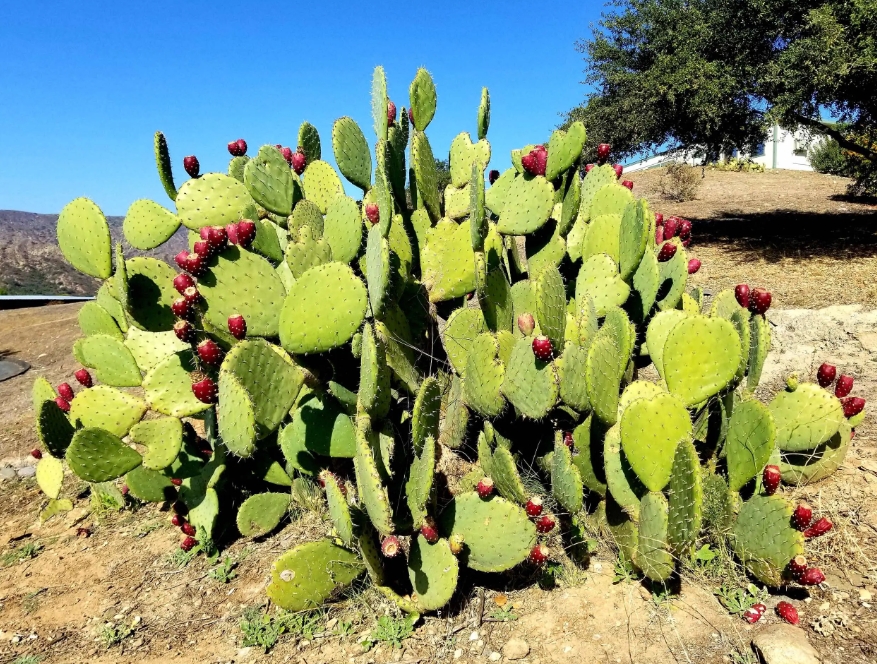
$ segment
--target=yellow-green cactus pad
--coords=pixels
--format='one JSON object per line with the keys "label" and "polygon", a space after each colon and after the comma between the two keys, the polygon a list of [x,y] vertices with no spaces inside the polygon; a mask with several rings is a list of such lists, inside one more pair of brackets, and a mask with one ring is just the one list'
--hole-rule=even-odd
{"label": "yellow-green cactus pad", "polygon": [[797,452],[812,449],[829,440],[838,430],[844,420],[842,407],[839,400],[827,391],[812,383],[803,383],[793,392],[781,391],[770,404],[770,409],[776,428],[776,441],[780,450],[788,452]]}
{"label": "yellow-green cactus pad", "polygon": [[108,335],[96,334],[82,339],[79,348],[83,363],[94,370],[96,378],[105,384],[118,387],[135,387],[140,385],[142,380],[139,368],[130,350],[119,340]]}
{"label": "yellow-green cactus pad", "polygon": [[248,161],[244,169],[244,183],[255,202],[272,212],[285,216],[291,215],[293,200],[293,175],[289,165],[281,154],[279,149],[272,145],[264,145],[259,150],[258,154]]}
{"label": "yellow-green cactus pad", "polygon": [[541,361],[534,356],[531,339],[525,338],[517,341],[507,364],[501,391],[523,416],[535,419],[540,419],[546,416],[557,400],[559,388],[559,380],[554,363]]}
{"label": "yellow-green cactus pad", "polygon": [[148,331],[157,332],[171,330],[175,320],[171,307],[173,301],[179,297],[173,286],[173,280],[176,274],[167,264],[157,259],[146,257],[135,257],[124,262],[127,275],[127,299],[126,311],[129,321],[135,326]]}
{"label": "yellow-green cactus pad", "polygon": [[748,571],[755,575],[762,582],[771,586],[780,586],[783,581],[783,573],[791,559],[803,553],[803,534],[790,526],[793,508],[785,499],[779,496],[755,495],[743,504],[732,533],[731,540],[735,552]]}
{"label": "yellow-green cactus pad", "polygon": [[336,593],[346,587],[364,571],[364,566],[356,554],[335,544],[328,539],[299,545],[282,555],[274,562],[272,570],[272,579],[267,589],[268,597],[281,608],[288,611],[300,611],[319,607]]}
{"label": "yellow-green cactus pad", "polygon": [[674,562],[669,550],[667,539],[668,525],[668,506],[667,499],[660,493],[652,492],[643,497],[640,509],[638,543],[634,562],[651,581],[662,582],[668,579],[674,571]]}
{"label": "yellow-green cactus pad", "polygon": [[486,331],[487,326],[480,309],[464,307],[453,312],[448,319],[443,333],[442,342],[451,365],[458,374],[462,375],[465,371],[466,363],[469,351],[474,340],[481,333]]}
{"label": "yellow-green cactus pad", "polygon": [[126,435],[130,428],[142,418],[148,408],[145,402],[132,394],[104,385],[99,385],[92,388],[80,391],[71,404],[69,415],[70,420],[77,428],[78,426],[103,429],[119,437]]}
{"label": "yellow-green cactus pad", "polygon": [[177,230],[182,224],[176,215],[157,203],[147,199],[140,199],[130,205],[123,222],[123,231],[125,238],[133,247],[143,250],[151,250],[166,242]]}
{"label": "yellow-green cactus pad", "polygon": [[79,271],[90,276],[105,279],[111,276],[113,270],[111,240],[108,223],[99,207],[89,199],[79,198],[65,205],[58,218],[57,235],[59,246],[64,256],[71,265]]}
{"label": "yellow-green cactus pad", "polygon": [[554,206],[554,189],[550,182],[542,176],[519,175],[508,186],[497,226],[499,232],[506,235],[523,235],[531,233],[539,229],[548,221]]}
{"label": "yellow-green cactus pad", "polygon": [[178,339],[173,331],[157,332],[148,332],[132,326],[128,331],[124,343],[133,356],[138,366],[142,372],[148,372],[167,357],[176,353],[190,349],[190,345]]}
{"label": "yellow-green cactus pad", "polygon": [[309,163],[303,175],[303,181],[305,197],[317,205],[321,213],[326,214],[329,206],[336,196],[343,194],[343,188],[340,178],[331,165],[324,161],[317,160]]}
{"label": "yellow-green cactus pad", "polygon": [[173,417],[164,417],[136,423],[130,430],[130,436],[131,442],[145,446],[147,450],[143,457],[143,464],[146,469],[161,470],[171,465],[178,455],[182,446],[183,438],[182,422],[178,419]]}
{"label": "yellow-green cactus pad", "polygon": [[474,162],[482,172],[490,161],[491,153],[490,143],[483,139],[474,144],[468,132],[461,132],[452,141],[449,155],[451,183],[454,187],[464,187],[470,180]]}
{"label": "yellow-green cactus pad", "polygon": [[362,226],[360,222],[359,210],[355,200],[347,196],[338,196],[329,204],[323,224],[323,237],[330,245],[334,260],[345,263],[352,261],[358,253],[362,243]]}
{"label": "yellow-green cactus pad", "polygon": [[54,456],[58,458],[63,457],[74,433],[74,428],[67,416],[52,399],[41,402],[36,410],[37,416],[36,429],[38,438],[44,447]]}
{"label": "yellow-green cactus pad", "polygon": [[78,316],[79,325],[84,335],[89,336],[95,334],[102,334],[110,336],[121,341],[123,337],[121,330],[113,317],[101,305],[94,301],[85,303],[79,311]]}
{"label": "yellow-green cactus pad", "polygon": [[87,427],[77,431],[67,451],[66,459],[71,469],[79,478],[89,482],[104,482],[118,478],[141,464],[142,458],[135,450],[124,444],[119,437],[108,431],[95,427]]}
{"label": "yellow-green cactus pad", "polygon": [[587,136],[584,123],[577,121],[570,125],[566,131],[558,129],[553,132],[550,138],[548,146],[548,155],[545,178],[551,182],[572,166],[580,157]]}
{"label": "yellow-green cactus pad", "polygon": [[409,95],[410,105],[413,112],[412,122],[419,131],[423,132],[435,116],[437,97],[435,86],[431,76],[425,68],[419,68],[409,88]]}
{"label": "yellow-green cactus pad", "polygon": [[191,374],[196,368],[192,351],[182,351],[165,357],[146,374],[143,381],[146,401],[151,409],[162,414],[177,417],[188,417],[207,410],[211,406],[198,400],[193,394]]}
{"label": "yellow-green cactus pad", "polygon": [[237,511],[236,521],[239,532],[246,537],[259,537],[265,535],[273,530],[278,526],[288,510],[290,502],[290,494],[284,493],[265,492],[253,495],[247,498]]}
{"label": "yellow-green cactus pad", "polygon": [[335,160],[338,165],[339,169],[346,179],[364,191],[368,190],[371,186],[372,164],[371,156],[368,144],[362,131],[356,122],[351,117],[342,117],[335,121],[332,131],[332,143]]}
{"label": "yellow-green cactus pad", "polygon": [[630,293],[630,286],[621,279],[616,263],[608,254],[599,254],[590,257],[583,264],[576,281],[576,292],[577,300],[582,295],[589,295],[593,300],[599,317],[604,316],[610,307],[623,305],[627,300]]}
{"label": "yellow-green cactus pad", "polygon": [[408,561],[408,573],[413,590],[412,599],[421,611],[433,611],[441,608],[449,602],[456,588],[459,570],[459,564],[456,556],[451,552],[447,539],[441,539],[430,545],[423,536],[418,534],[412,541]]}
{"label": "yellow-green cactus pad", "polygon": [[444,219],[426,233],[427,241],[421,252],[422,282],[429,291],[430,302],[439,302],[459,297],[475,290],[474,254],[471,244],[471,233],[468,220],[458,224],[448,219]]}
{"label": "yellow-green cactus pad", "polygon": [[45,495],[54,500],[59,498],[63,482],[64,474],[64,467],[61,461],[52,456],[45,456],[37,463],[35,475],[38,485]]}
{"label": "yellow-green cactus pad", "polygon": [[478,335],[470,347],[466,365],[466,370],[463,382],[463,392],[466,403],[469,407],[486,417],[495,417],[500,415],[506,404],[501,392],[505,371],[503,364],[496,358],[500,348],[495,337],[489,333],[483,333]]}
{"label": "yellow-green cactus pad", "polygon": [[243,219],[257,219],[255,203],[244,184],[232,177],[219,173],[207,173],[199,177],[188,180],[179,188],[176,199],[177,212],[181,223],[188,228],[196,231],[205,226],[225,226]]}
{"label": "yellow-green cactus pad", "polygon": [[776,429],[770,410],[758,401],[750,400],[736,405],[730,418],[725,444],[729,485],[732,491],[738,491],[748,482],[759,474],[767,463],[775,447]]}

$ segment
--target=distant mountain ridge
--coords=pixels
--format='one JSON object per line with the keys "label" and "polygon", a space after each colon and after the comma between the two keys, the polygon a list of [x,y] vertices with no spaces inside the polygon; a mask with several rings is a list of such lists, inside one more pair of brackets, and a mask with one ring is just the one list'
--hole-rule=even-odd
{"label": "distant mountain ridge", "polygon": [[[0,288],[11,294],[80,295],[94,295],[102,281],[80,273],[67,263],[58,247],[56,235],[57,214],[42,214],[11,210],[0,210],[0,237],[4,238],[0,246]],[[167,243],[155,250],[146,252],[133,249],[125,242],[122,231],[123,217],[111,216],[106,218],[109,224],[113,243],[122,242],[126,257],[138,255],[149,255],[173,264],[173,256],[186,247],[186,233],[184,227]]]}

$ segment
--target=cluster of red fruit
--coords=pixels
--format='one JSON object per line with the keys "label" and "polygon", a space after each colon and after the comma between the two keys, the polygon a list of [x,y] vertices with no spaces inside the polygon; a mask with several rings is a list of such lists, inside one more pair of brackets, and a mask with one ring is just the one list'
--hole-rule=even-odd
{"label": "cluster of red fruit", "polygon": [[[62,411],[66,413],[70,411],[71,403],[75,397],[75,393],[69,383],[64,382],[57,386],[56,390],[59,396],[55,398],[55,402]],[[93,381],[91,376],[87,369],[82,368],[74,372],[74,377],[83,387],[88,388],[93,387]],[[37,459],[41,458],[41,454],[39,450],[35,450],[30,453]]]}
{"label": "cluster of red fruit", "polygon": [[380,219],[380,213],[379,206],[375,203],[367,203],[365,207],[365,211],[366,217],[371,224],[374,225],[378,223]]}
{"label": "cluster of red fruit", "polygon": [[[297,175],[301,175],[305,169],[307,161],[306,156],[300,145],[294,153],[289,147],[276,144],[275,146],[281,153],[284,158]],[[183,158],[184,171],[192,178],[197,178],[200,174],[200,163],[198,159],[195,155],[189,155]],[[245,156],[248,148],[246,141],[241,138],[236,140],[230,141],[227,145],[228,152],[234,157]]]}
{"label": "cluster of red fruit", "polygon": [[[835,388],[835,396],[841,400],[845,417],[850,418],[861,413],[864,408],[866,403],[865,399],[858,397],[852,397],[848,396],[852,390],[854,382],[854,378],[850,375],[841,375],[837,380]],[[823,363],[819,368],[817,372],[817,381],[820,386],[826,388],[830,387],[835,380],[837,373],[836,367],[827,363]]]}
{"label": "cluster of red fruit", "polygon": [[[776,607],[777,614],[786,622],[792,625],[796,625],[800,622],[797,610],[789,602],[783,601],[779,601]],[[762,603],[756,603],[743,612],[743,617],[748,623],[752,624],[759,621],[766,611],[767,607]]]}
{"label": "cluster of red fruit", "polygon": [[750,289],[749,285],[745,284],[738,284],[735,288],[735,297],[739,305],[755,314],[764,315],[771,305],[772,299],[771,293],[765,289],[761,288]]}
{"label": "cluster of red fruit", "polygon": [[281,154],[297,175],[301,175],[304,171],[307,163],[307,158],[301,146],[298,147],[294,153],[289,147],[278,144],[274,146],[281,152]]}

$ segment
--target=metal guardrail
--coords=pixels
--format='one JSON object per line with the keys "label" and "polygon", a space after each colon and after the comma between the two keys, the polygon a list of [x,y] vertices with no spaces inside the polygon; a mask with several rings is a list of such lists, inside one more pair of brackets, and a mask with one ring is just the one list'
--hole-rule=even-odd
{"label": "metal guardrail", "polygon": [[0,310],[4,310],[22,308],[42,306],[49,304],[70,303],[90,301],[96,298],[88,296],[43,295],[0,295]]}

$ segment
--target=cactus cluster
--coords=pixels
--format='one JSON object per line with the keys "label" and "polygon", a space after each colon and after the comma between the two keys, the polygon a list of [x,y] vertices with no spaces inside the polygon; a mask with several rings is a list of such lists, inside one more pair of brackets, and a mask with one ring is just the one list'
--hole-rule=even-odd
{"label": "cactus cluster", "polygon": [[[185,226],[192,249],[176,257],[183,274],[153,257],[125,258],[97,204],[81,198],[64,207],[58,222],[58,242],[76,269],[104,280],[96,300],[79,311],[83,336],[74,346],[82,389],[58,395],[44,378],[34,384],[34,403],[43,451],[36,477],[50,500],[60,497],[65,466],[86,483],[121,481],[136,500],[174,502],[187,547],[220,541],[232,522],[245,538],[275,530],[293,503],[313,504],[315,492],[324,494],[331,523],[325,540],[299,545],[276,560],[267,594],[284,609],[297,610],[321,604],[363,573],[403,610],[415,613],[439,609],[451,599],[463,567],[487,573],[543,563],[552,552],[545,537],[559,530],[573,541],[586,522],[613,539],[622,554],[653,581],[666,581],[704,536],[726,537],[751,573],[769,585],[786,581],[788,563],[803,553],[804,534],[793,524],[793,507],[761,479],[765,468],[779,467],[786,482],[816,481],[838,468],[862,410],[848,418],[840,399],[815,384],[798,384],[765,406],[753,397],[771,340],[763,309],[750,312],[731,291],[718,293],[709,304],[686,281],[701,263],[688,257],[691,222],[656,215],[606,161],[610,148],[601,145],[599,165],[580,164],[587,133],[581,123],[552,133],[547,143],[512,151],[510,169],[483,175],[491,160],[489,95],[485,88],[477,110],[477,141],[464,131],[449,146],[450,184],[439,192],[435,153],[426,132],[436,112],[437,93],[430,74],[421,68],[410,85],[410,107],[397,113],[380,66],[372,84],[374,151],[356,121],[342,116],[331,129],[331,148],[339,171],[322,158],[321,136],[307,121],[299,129],[297,150],[268,144],[249,157],[244,140],[231,141],[228,172],[201,173],[196,157],[185,158],[189,180],[176,187],[165,136],[155,134],[156,167],[176,211],[147,200],[133,202],[123,223],[125,239],[133,248],[153,250]],[[722,520],[703,520],[706,484],[725,510]],[[451,456],[470,460],[471,472],[459,479],[439,470]],[[341,176],[361,192],[361,201],[346,195]]]}

